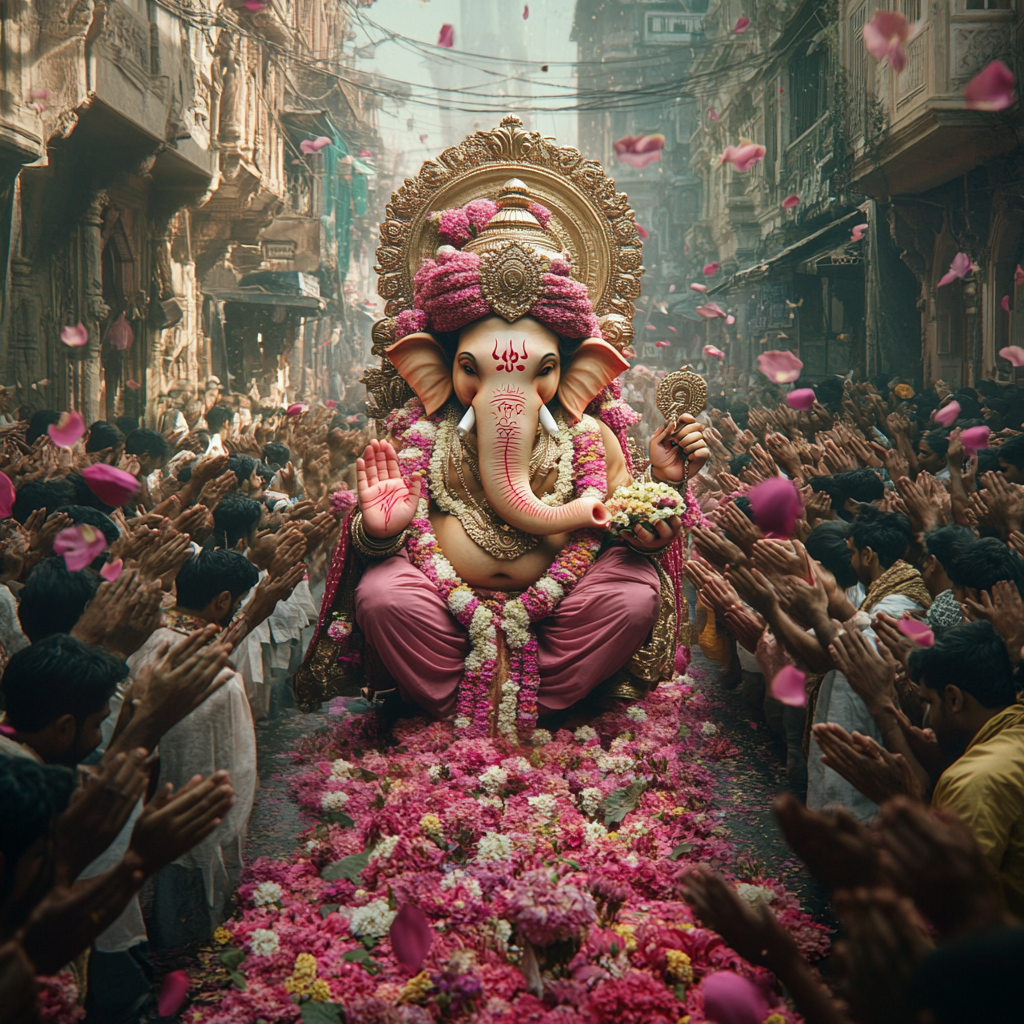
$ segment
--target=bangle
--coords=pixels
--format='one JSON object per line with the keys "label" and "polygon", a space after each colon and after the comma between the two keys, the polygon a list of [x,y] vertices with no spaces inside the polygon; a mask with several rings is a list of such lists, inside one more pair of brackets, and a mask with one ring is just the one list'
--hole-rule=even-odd
{"label": "bangle", "polygon": [[409,530],[405,529],[394,538],[387,538],[382,541],[376,538],[372,538],[367,535],[364,528],[362,512],[358,510],[353,517],[351,528],[351,538],[354,546],[364,557],[378,560],[387,558],[396,554],[404,547]]}

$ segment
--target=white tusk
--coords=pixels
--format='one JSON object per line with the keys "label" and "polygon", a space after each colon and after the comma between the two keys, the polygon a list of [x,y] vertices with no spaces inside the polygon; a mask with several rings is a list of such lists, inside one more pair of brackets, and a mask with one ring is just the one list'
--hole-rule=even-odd
{"label": "white tusk", "polygon": [[473,431],[476,422],[475,411],[471,405],[465,414],[457,425],[457,432],[460,437],[464,437]]}
{"label": "white tusk", "polygon": [[556,436],[559,432],[559,428],[554,418],[546,405],[541,405],[539,412],[539,422],[543,429],[551,436]]}

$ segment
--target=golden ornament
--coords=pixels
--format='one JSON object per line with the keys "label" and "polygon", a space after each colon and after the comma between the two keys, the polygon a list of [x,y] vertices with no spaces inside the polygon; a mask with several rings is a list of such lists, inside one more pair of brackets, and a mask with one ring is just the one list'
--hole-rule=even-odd
{"label": "golden ornament", "polygon": [[705,380],[687,365],[679,370],[666,376],[657,386],[656,395],[656,405],[670,423],[684,414],[695,416],[705,409],[707,397],[707,385]]}

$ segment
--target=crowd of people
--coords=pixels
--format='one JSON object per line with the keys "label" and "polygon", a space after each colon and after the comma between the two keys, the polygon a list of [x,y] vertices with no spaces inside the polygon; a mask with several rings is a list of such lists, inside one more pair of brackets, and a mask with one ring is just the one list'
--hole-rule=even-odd
{"label": "crowd of people", "polygon": [[[1012,981],[1024,934],[1024,716],[1016,687],[1024,630],[1024,390],[989,380],[951,393],[939,380],[922,392],[903,381],[821,381],[809,409],[791,408],[784,389],[763,381],[716,381],[705,417],[712,460],[693,484],[707,524],[694,529],[686,575],[696,594],[695,634],[751,720],[772,730],[784,755],[789,791],[775,807],[789,845],[828,890],[842,930],[826,985],[768,909],[744,902],[724,877],[699,867],[686,875],[678,895],[741,956],[772,971],[810,1024],[910,1024],[1015,1019],[1023,1005]],[[294,671],[302,655],[302,630],[318,613],[311,589],[323,575],[343,520],[330,495],[353,487],[354,459],[370,438],[360,414],[323,406],[270,413],[212,386],[205,402],[165,419],[166,433],[129,423],[97,422],[67,445],[67,416],[44,410],[0,428],[2,579],[0,589],[0,1023],[33,1022],[60,977],[74,974],[87,1022],[128,1023],[154,1011],[151,950],[183,950],[210,939],[240,882],[245,832],[257,785],[255,722],[270,712],[270,682]],[[657,374],[635,368],[624,383],[652,429]],[[115,505],[90,468],[115,467],[135,480],[132,496]],[[786,522],[788,493],[799,498]]]}

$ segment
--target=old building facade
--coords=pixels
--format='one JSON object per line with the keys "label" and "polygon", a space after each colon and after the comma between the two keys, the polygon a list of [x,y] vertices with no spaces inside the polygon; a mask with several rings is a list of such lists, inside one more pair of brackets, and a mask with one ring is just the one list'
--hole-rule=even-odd
{"label": "old building facade", "polygon": [[[279,401],[326,393],[348,337],[345,285],[352,245],[375,182],[375,96],[344,68],[345,8],[300,0],[265,6],[230,0],[225,6],[136,0],[41,0],[33,5],[3,5],[3,75],[0,108],[0,267],[6,283],[0,317],[0,383],[17,390],[16,403],[32,408],[78,408],[88,422],[124,415],[155,425],[162,405],[216,375],[227,388]],[[84,326],[88,341],[78,348],[61,343],[63,328]]]}

